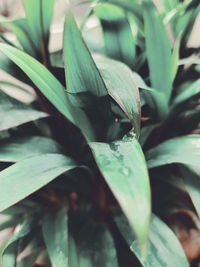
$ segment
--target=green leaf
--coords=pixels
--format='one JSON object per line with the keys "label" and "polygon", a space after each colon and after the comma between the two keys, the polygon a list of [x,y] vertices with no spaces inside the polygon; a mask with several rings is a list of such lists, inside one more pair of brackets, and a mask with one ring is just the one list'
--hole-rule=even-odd
{"label": "green leaf", "polygon": [[141,6],[139,4],[132,2],[134,1],[126,0],[108,0],[108,3],[115,5],[122,8],[126,11],[133,13],[138,19],[142,20],[142,13]]}
{"label": "green leaf", "polygon": [[71,219],[69,239],[69,266],[72,267],[105,267],[118,267],[118,263],[117,254],[113,238],[105,224],[93,220],[91,214],[83,213],[76,212],[75,214],[72,213]]}
{"label": "green leaf", "polygon": [[53,12],[55,0],[33,0],[35,1],[29,0],[23,0],[23,3],[26,15],[26,19],[27,19],[31,37],[35,44],[36,48],[41,49],[42,43],[43,41],[48,42],[49,36],[49,30],[53,14]]}
{"label": "green leaf", "polygon": [[47,249],[49,256],[51,261],[52,267],[68,267],[68,227],[67,223],[68,221],[66,208],[63,207],[58,210],[50,211],[46,214],[43,220],[42,225],[43,234]]}
{"label": "green leaf", "polygon": [[198,95],[199,93],[200,95],[200,79],[197,79],[196,81],[192,83],[189,87],[186,88],[178,94],[175,98],[173,102],[173,105],[176,105],[181,103],[185,101],[190,99],[190,98]]}
{"label": "green leaf", "polygon": [[24,222],[18,225],[17,226],[14,231],[14,233],[9,240],[3,247],[0,252],[3,265],[3,267],[15,267],[16,265],[16,259],[18,251],[18,242],[23,238],[29,234],[35,226],[36,224],[36,220],[39,218],[35,216],[33,217],[30,216],[24,220]]}
{"label": "green leaf", "polygon": [[27,105],[23,104],[20,102],[7,95],[2,91],[0,89],[0,114],[1,120],[0,127],[0,131],[6,130],[11,128],[16,127],[25,123],[39,119],[44,118],[48,116],[48,114],[31,108]]}
{"label": "green leaf", "polygon": [[146,157],[149,169],[150,168],[158,167],[160,166],[175,163],[180,163],[188,165],[200,166],[200,160],[199,162],[200,154],[200,136],[198,135],[189,135],[187,136],[179,137],[170,139],[147,151],[146,153]]}
{"label": "green leaf", "polygon": [[103,80],[93,60],[89,51],[84,42],[73,17],[71,13],[67,13],[65,24],[64,39],[64,58],[66,69],[67,91],[70,93],[74,93],[89,92],[94,95],[98,97],[102,97],[107,95],[108,93]]}
{"label": "green leaf", "polygon": [[0,228],[0,232],[1,231],[7,228],[13,227],[17,225],[19,223],[20,219],[20,218],[16,216],[17,217],[11,217],[9,216],[8,218],[4,219],[2,218],[2,214],[1,216]]}
{"label": "green leaf", "polygon": [[0,142],[0,161],[3,162],[16,162],[29,157],[42,154],[49,153],[58,153],[62,152],[62,150],[58,143],[51,139],[46,137],[32,136],[34,137],[26,137],[12,138],[4,139],[4,140]]}
{"label": "green leaf", "polygon": [[162,91],[165,95],[165,99],[161,100],[158,98],[156,99],[159,112],[158,117],[163,118],[167,113],[167,106],[171,93],[172,86],[171,75],[171,50],[169,40],[163,23],[155,6],[151,2],[145,1],[143,3],[143,11],[145,28],[146,46],[147,57],[149,68],[150,73],[151,87],[159,91]]}
{"label": "green leaf", "polygon": [[81,108],[87,111],[87,114],[90,120],[97,122],[99,127],[95,133],[96,133],[97,138],[103,139],[99,135],[103,127],[106,134],[109,123],[112,118],[111,109],[107,90],[103,80],[98,70],[90,53],[83,40],[80,32],[71,13],[68,13],[66,17],[65,27],[64,34],[64,54],[65,70],[67,85],[67,91],[69,94],[69,98],[72,104]]}
{"label": "green leaf", "polygon": [[36,56],[34,44],[29,35],[29,29],[27,24],[27,20],[23,18],[13,20],[9,20],[4,18],[0,20],[0,25],[1,25],[10,30],[16,35],[17,39],[24,50],[29,54],[33,56]]}
{"label": "green leaf", "polygon": [[180,243],[175,235],[169,227],[157,217],[153,215],[151,226],[150,234],[149,239],[150,237],[150,243],[149,245],[147,258],[145,260],[142,258],[140,250],[138,246],[138,242],[135,240],[131,246],[131,249],[136,255],[140,261],[143,267],[159,267],[163,266],[170,267],[189,267],[189,264]]}
{"label": "green leaf", "polygon": [[21,69],[16,66],[11,60],[0,51],[0,69],[4,71],[12,76],[17,79],[22,81],[27,82],[26,76]]}
{"label": "green leaf", "polygon": [[150,190],[148,174],[146,165],[143,153],[139,144],[133,136],[122,140],[110,143],[90,143],[90,146],[94,154],[97,164],[110,188],[120,205],[128,220],[132,229],[136,235],[141,246],[145,247],[148,236],[150,215],[151,209]]}
{"label": "green leaf", "polygon": [[181,171],[181,175],[184,181],[185,186],[190,196],[195,208],[197,212],[199,217],[200,217],[200,204],[199,206],[200,198],[200,166],[193,166],[189,165],[191,166],[180,166]]}
{"label": "green leaf", "polygon": [[[21,161],[15,164],[0,172],[0,194],[2,199],[0,203],[0,212],[23,199],[47,184],[60,175],[65,172],[77,166],[71,159],[63,155],[59,154],[45,154],[32,157]],[[12,194],[10,194],[10,189],[13,188]]]}
{"label": "green leaf", "polygon": [[116,6],[105,3],[101,4],[98,4],[94,9],[97,15],[100,20],[103,30],[105,44],[107,55],[110,57],[123,62],[132,67],[134,62],[135,54],[135,41],[132,34],[131,27],[129,23],[128,19],[124,10]]}
{"label": "green leaf", "polygon": [[33,58],[25,53],[17,49],[5,44],[0,44],[0,50],[5,54],[16,64],[24,71],[33,82],[49,101],[69,120],[82,130],[86,138],[93,140],[93,133],[91,129],[91,126],[84,112],[78,109],[73,107],[68,99],[67,92],[66,94],[65,89],[62,85],[43,65]]}
{"label": "green leaf", "polygon": [[137,81],[133,73],[127,66],[120,62],[106,58],[97,56],[99,57],[94,57],[96,63],[98,67],[102,77],[106,85],[109,95],[117,102],[120,107],[124,112],[134,127],[135,132],[139,137],[140,127],[140,120],[141,112],[139,91],[136,85]]}
{"label": "green leaf", "polygon": [[[39,235],[39,237],[38,238],[38,234],[34,235],[34,236],[30,242],[28,243],[27,247],[29,248],[29,252],[27,256],[26,254],[20,261],[17,261],[17,263],[16,267],[25,267],[29,266],[30,267],[34,266],[35,263],[37,259],[41,252],[44,248]],[[40,232],[38,233],[40,234]],[[29,238],[30,240],[30,237]]]}
{"label": "green leaf", "polygon": [[181,34],[180,34],[175,41],[173,49],[171,58],[172,62],[171,71],[171,81],[173,82],[176,76],[178,70],[179,64],[178,65],[179,61],[179,54],[180,46],[181,38]]}

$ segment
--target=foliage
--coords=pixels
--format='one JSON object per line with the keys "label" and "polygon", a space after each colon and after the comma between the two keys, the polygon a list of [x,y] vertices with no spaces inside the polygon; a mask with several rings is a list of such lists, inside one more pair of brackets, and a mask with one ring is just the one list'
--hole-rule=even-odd
{"label": "foliage", "polygon": [[[97,267],[162,266],[187,267],[189,263],[178,239],[172,230],[176,232],[170,219],[182,211],[200,215],[199,207],[200,193],[200,137],[195,131],[198,126],[200,114],[198,103],[200,88],[198,58],[199,48],[188,48],[187,43],[200,7],[197,1],[177,1],[163,0],[163,10],[158,10],[151,0],[123,0],[93,1],[81,25],[82,34],[71,12],[67,12],[63,36],[63,50],[53,52],[49,51],[50,28],[55,0],[23,0],[26,17],[15,20],[0,17],[0,25],[16,34],[18,45],[14,44],[1,33],[0,52],[0,68],[7,73],[33,88],[36,96],[33,102],[27,105],[13,98],[15,89],[24,91],[23,86],[2,80],[0,96],[0,197],[0,212],[6,216],[6,220],[0,222],[0,231],[12,226],[13,232],[9,240],[0,247],[2,266],[7,267],[28,267],[35,266],[39,255],[45,266],[62,267]],[[90,18],[97,19],[103,38],[103,44],[99,46],[89,41],[85,29]],[[10,85],[13,91],[10,97],[3,89],[5,84]],[[95,33],[90,29],[91,37]]]}

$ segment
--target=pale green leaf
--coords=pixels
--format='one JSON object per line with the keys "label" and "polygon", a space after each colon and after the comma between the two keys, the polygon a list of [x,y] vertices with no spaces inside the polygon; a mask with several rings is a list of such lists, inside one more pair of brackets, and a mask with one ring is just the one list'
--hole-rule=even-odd
{"label": "pale green leaf", "polygon": [[146,157],[149,169],[150,168],[158,167],[160,166],[175,163],[180,163],[188,165],[200,166],[200,136],[198,135],[187,135],[189,136],[178,137],[170,139],[147,151],[146,153]]}

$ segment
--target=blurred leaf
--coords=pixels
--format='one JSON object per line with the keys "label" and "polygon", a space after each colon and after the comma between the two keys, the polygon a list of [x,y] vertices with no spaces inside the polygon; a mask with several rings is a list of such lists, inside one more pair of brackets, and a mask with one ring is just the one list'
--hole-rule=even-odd
{"label": "blurred leaf", "polygon": [[169,40],[163,23],[155,6],[150,2],[144,0],[143,7],[144,21],[145,25],[146,47],[147,57],[149,68],[150,74],[151,86],[155,89],[164,93],[165,95],[165,99],[156,98],[158,109],[159,114],[157,115],[161,118],[165,117],[167,110],[167,106],[171,93],[172,86],[171,77],[170,70],[171,72],[171,50]]}
{"label": "blurred leaf", "polygon": [[105,179],[125,214],[130,224],[132,229],[136,235],[141,246],[144,249],[146,245],[149,228],[149,223],[151,208],[150,191],[148,174],[144,157],[140,145],[134,137],[130,137],[125,139],[108,144],[106,143],[90,143],[90,146],[93,152],[98,165]]}
{"label": "blurred leaf", "polygon": [[121,61],[132,67],[135,56],[135,41],[133,37],[130,25],[127,17],[125,12],[121,8],[105,3],[101,4],[98,4],[94,9],[101,23],[103,29],[105,45],[107,54],[110,57]]}
{"label": "blurred leaf", "polygon": [[68,267],[68,227],[67,223],[68,221],[66,208],[63,207],[56,211],[50,211],[45,214],[42,225],[43,234],[47,249],[49,256],[51,261],[52,267]]}
{"label": "blurred leaf", "polygon": [[2,91],[0,89],[0,115],[1,119],[0,126],[0,131],[6,130],[11,128],[16,127],[25,123],[39,119],[44,118],[48,116],[48,114],[41,111],[35,110],[30,107],[29,106],[22,103],[7,95]]}
{"label": "blurred leaf", "polygon": [[[133,1],[129,0],[108,0],[107,2],[111,4],[115,5],[122,8],[127,11],[133,13],[138,19],[142,20],[142,15],[141,6]],[[103,3],[104,0],[102,0]]]}
{"label": "blurred leaf", "polygon": [[10,217],[10,215],[7,219],[6,217],[6,220],[2,218],[2,214],[1,216],[0,228],[0,232],[1,231],[7,228],[13,227],[17,225],[19,223],[20,219],[20,218],[16,216],[14,217]]}
{"label": "blurred leaf", "polygon": [[92,216],[88,216],[88,214],[76,212],[75,214],[72,214],[70,227],[71,233],[69,236],[69,266],[72,267],[103,267],[118,267],[117,254],[114,241],[110,232],[106,225],[97,221],[92,219]]}
{"label": "blurred leaf", "polygon": [[136,255],[144,267],[159,267],[163,266],[170,267],[189,267],[189,264],[180,243],[175,235],[169,227],[157,217],[153,216],[151,225],[150,234],[149,239],[150,237],[150,242],[148,250],[148,254],[146,259],[142,258],[140,250],[138,246],[138,242],[135,240],[131,246],[131,249]]}
{"label": "blurred leaf", "polygon": [[167,12],[172,11],[170,10],[176,9],[179,3],[179,1],[177,0],[162,0],[162,2]]}
{"label": "blurred leaf", "polygon": [[42,43],[43,41],[48,42],[49,36],[49,29],[51,21],[53,15],[53,11],[55,0],[33,0],[35,1],[29,0],[23,0],[23,3],[26,15],[26,20],[27,18],[30,34],[32,39],[37,49],[42,49]]}
{"label": "blurred leaf", "polygon": [[96,63],[98,67],[102,77],[105,83],[109,94],[117,103],[124,112],[131,122],[138,137],[139,136],[140,128],[140,102],[139,91],[136,85],[137,83],[135,76],[132,72],[127,66],[120,62],[109,59],[102,57],[94,57]]}
{"label": "blurred leaf", "polygon": [[149,169],[150,168],[152,168],[164,165],[175,163],[180,163],[188,165],[200,166],[200,135],[187,135],[189,136],[178,137],[170,139],[147,151],[146,153],[146,157]]}
{"label": "blurred leaf", "polygon": [[180,59],[178,64],[181,65],[189,65],[196,64],[196,65],[200,64],[200,59],[198,57],[190,56],[192,57],[184,58]]}
{"label": "blurred leaf", "polygon": [[4,71],[12,76],[17,79],[22,81],[27,82],[26,79],[26,77],[22,70],[18,67],[6,56],[0,51],[0,69]]}
{"label": "blurred leaf", "polygon": [[0,44],[0,50],[5,54],[16,64],[22,69],[45,96],[64,116],[82,130],[85,136],[93,140],[91,127],[85,115],[81,110],[73,108],[68,99],[67,92],[66,94],[65,89],[59,81],[41,64],[36,60],[25,53],[17,49],[5,44]]}
{"label": "blurred leaf", "polygon": [[200,166],[193,166],[189,165],[191,166],[180,166],[181,174],[185,184],[186,189],[187,189],[189,194],[191,198],[195,208],[197,212],[199,217],[200,217],[200,204],[199,206],[200,200]]}
{"label": "blurred leaf", "polygon": [[29,157],[42,154],[49,153],[58,153],[62,152],[60,145],[53,140],[49,138],[45,137],[34,136],[32,137],[26,137],[12,138],[5,139],[1,142],[0,143],[0,161],[3,162],[16,162]]}
{"label": "blurred leaf", "polygon": [[[15,164],[0,172],[0,193],[2,200],[0,203],[0,212],[28,196],[50,182],[57,177],[63,173],[77,166],[71,159],[63,155],[59,154],[45,154],[32,157],[21,161]],[[10,193],[11,187],[13,190],[11,195]]]}
{"label": "blurred leaf", "polygon": [[17,261],[17,263],[16,267],[28,267],[26,266],[33,267],[34,265],[34,264],[36,261],[41,252],[44,248],[41,243],[42,243],[40,239],[39,237],[38,239],[38,235],[34,235],[34,236],[30,242],[28,243],[28,247],[30,251],[29,251],[28,255],[25,255],[21,260]]}
{"label": "blurred leaf", "polygon": [[30,217],[30,216],[24,220],[24,222],[18,225],[17,226],[14,231],[14,233],[9,240],[3,247],[0,252],[2,260],[3,266],[4,267],[15,267],[16,265],[16,259],[18,251],[18,242],[32,231],[36,224],[36,220],[39,218],[35,216],[33,217]]}
{"label": "blurred leaf", "polygon": [[186,88],[178,94],[175,98],[173,102],[173,105],[177,105],[183,102],[188,100],[196,95],[197,97],[199,93],[200,95],[200,79],[197,79],[197,80],[193,82],[190,86]]}
{"label": "blurred leaf", "polygon": [[179,64],[178,65],[179,61],[179,53],[180,47],[181,37],[182,35],[180,34],[175,41],[173,49],[171,58],[172,62],[171,71],[171,81],[173,82],[176,76],[178,70]]}
{"label": "blurred leaf", "polygon": [[19,18],[21,19],[10,20],[6,19],[2,20],[1,18],[0,22],[0,26],[1,25],[10,30],[16,35],[17,39],[21,45],[24,50],[29,54],[33,56],[36,56],[34,44],[29,35],[29,29],[27,24],[27,20],[24,18]]}
{"label": "blurred leaf", "polygon": [[142,127],[141,132],[141,134],[139,140],[141,146],[143,146],[147,140],[148,138],[151,134],[155,128],[157,126],[153,125],[150,125]]}

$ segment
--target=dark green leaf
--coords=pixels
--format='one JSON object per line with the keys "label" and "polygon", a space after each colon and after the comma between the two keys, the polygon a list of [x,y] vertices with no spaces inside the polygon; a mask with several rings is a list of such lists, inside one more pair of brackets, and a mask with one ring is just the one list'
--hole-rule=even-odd
{"label": "dark green leaf", "polygon": [[179,137],[171,139],[170,139],[147,151],[146,156],[149,169],[150,168],[152,168],[164,165],[175,163],[182,163],[182,164],[198,166],[200,165],[200,136],[198,135],[189,135],[187,136]]}
{"label": "dark green leaf", "polygon": [[[45,154],[32,157],[21,161],[15,164],[0,172],[0,192],[1,198],[0,207],[0,211],[2,211],[36,191],[63,173],[76,166],[74,162],[66,156],[58,154]],[[10,194],[10,190],[12,187],[12,194]]]}
{"label": "dark green leaf", "polygon": [[69,266],[72,267],[105,267],[118,267],[117,255],[114,241],[107,227],[102,223],[97,222],[93,220],[91,216],[87,216],[86,214],[80,214],[77,212],[75,216],[71,216],[71,233],[69,236]]}
{"label": "dark green leaf", "polygon": [[132,67],[135,55],[135,41],[133,37],[130,25],[128,19],[124,10],[116,6],[105,3],[99,4],[95,7],[95,11],[99,19],[100,19],[103,30],[104,36],[105,45],[107,54],[110,57],[121,61]]}
{"label": "dark green leaf", "polygon": [[189,264],[180,243],[179,242],[175,235],[170,228],[156,216],[153,216],[151,226],[150,234],[149,239],[150,237],[150,242],[148,250],[148,254],[146,259],[142,258],[140,250],[138,246],[138,242],[135,240],[131,246],[131,249],[136,255],[144,267],[159,267],[163,266],[168,267],[189,267]]}
{"label": "dark green leaf", "polygon": [[49,138],[45,137],[34,136],[34,137],[11,138],[3,140],[3,142],[0,142],[0,161],[3,162],[16,162],[23,159],[33,156],[48,153],[57,153],[62,152],[62,150],[58,143],[57,143],[53,140]]}
{"label": "dark green leaf", "polygon": [[104,143],[90,143],[91,147],[100,170],[101,170],[105,179],[121,207],[138,239],[141,246],[145,246],[147,241],[148,235],[150,215],[151,206],[150,193],[149,181],[147,169],[143,153],[139,144],[134,137],[130,137],[123,140],[108,144]]}
{"label": "dark green leaf", "polygon": [[93,140],[91,127],[85,115],[81,110],[73,108],[68,99],[65,89],[62,85],[45,67],[32,57],[21,51],[8,45],[0,44],[0,50],[5,54],[26,73],[33,82],[53,105],[69,120],[80,128],[85,134],[86,138]]}
{"label": "dark green leaf", "polygon": [[0,118],[1,116],[0,129],[1,131],[9,129],[23,124],[28,122],[47,117],[48,115],[49,114],[36,110],[35,110],[28,106],[10,97],[0,90]]}
{"label": "dark green leaf", "polygon": [[171,95],[172,83],[170,71],[171,71],[171,50],[170,45],[165,28],[161,19],[158,12],[152,2],[144,1],[143,5],[143,9],[145,28],[146,45],[147,57],[149,68],[150,73],[151,85],[155,90],[162,91],[165,95],[165,99],[161,99],[157,98],[157,104],[159,108],[159,112],[158,116],[161,118],[166,115],[167,111],[167,104]]}
{"label": "dark green leaf", "polygon": [[136,85],[137,83],[135,76],[129,68],[125,65],[123,63],[102,57],[95,57],[95,61],[98,67],[106,85],[108,92],[113,99],[117,102],[120,107],[125,113],[131,122],[138,137],[139,136],[140,126],[140,102],[139,91]]}
{"label": "dark green leaf", "polygon": [[44,239],[46,244],[47,250],[51,261],[52,267],[68,267],[68,223],[67,212],[66,208],[60,208],[59,210],[53,211],[49,211],[45,216],[43,220],[42,226]]}
{"label": "dark green leaf", "polygon": [[196,95],[196,97],[199,93],[200,95],[200,79],[197,80],[190,85],[190,86],[186,88],[178,94],[176,98],[174,99],[173,104],[174,105],[175,105],[179,104],[185,101],[190,99],[192,97]]}
{"label": "dark green leaf", "polygon": [[107,95],[108,93],[103,80],[93,60],[89,51],[84,42],[78,29],[74,19],[71,13],[68,13],[66,17],[64,37],[64,58],[66,69],[67,91],[70,93],[74,93],[89,92],[94,95],[98,97],[102,97]]}
{"label": "dark green leaf", "polygon": [[14,233],[9,240],[3,247],[0,252],[1,257],[2,259],[3,267],[15,267],[16,265],[16,260],[18,249],[18,241],[20,240],[31,232],[31,231],[35,226],[36,221],[36,217],[32,218],[33,217],[28,217],[30,218],[26,218],[23,223],[19,224],[15,229]]}
{"label": "dark green leaf", "polygon": [[197,212],[199,217],[200,217],[200,204],[199,206],[200,200],[200,166],[193,166],[189,165],[191,166],[182,166],[180,167],[182,176],[185,184],[186,189],[187,189],[190,196]]}

